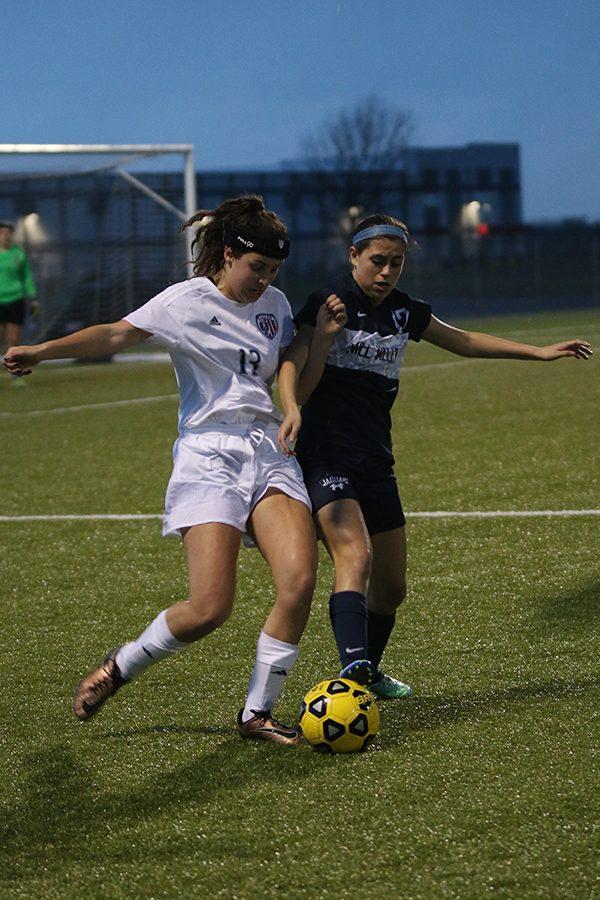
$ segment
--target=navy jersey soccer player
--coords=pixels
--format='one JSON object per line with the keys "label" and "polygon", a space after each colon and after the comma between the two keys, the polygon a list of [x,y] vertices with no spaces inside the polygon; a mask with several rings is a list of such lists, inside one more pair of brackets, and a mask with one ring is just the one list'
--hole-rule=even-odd
{"label": "navy jersey soccer player", "polygon": [[335,295],[345,306],[347,321],[333,339],[321,379],[303,408],[301,429],[296,450],[315,508],[319,509],[334,499],[351,498],[359,502],[369,533],[374,534],[404,525],[404,518],[396,486],[391,438],[391,409],[398,392],[400,370],[409,339],[418,341],[431,320],[431,306],[396,289],[392,290],[379,305],[374,305],[349,273],[334,279],[325,289],[314,292],[296,318],[297,325],[316,326],[318,313],[329,295]]}
{"label": "navy jersey soccer player", "polygon": [[[395,624],[396,610],[406,593],[406,548],[405,521],[394,473],[390,411],[397,394],[401,366],[408,341],[422,339],[462,356],[552,360],[567,356],[587,359],[591,352],[588,342],[575,340],[540,348],[455,328],[434,317],[428,304],[414,299],[396,288],[409,240],[407,225],[389,216],[375,214],[359,223],[349,253],[351,271],[312,294],[297,317],[299,331],[280,370],[279,389],[288,413],[278,435],[282,449],[299,434],[296,449],[313,506],[318,531],[335,565],[335,580],[328,608],[344,674],[371,685],[371,691],[384,700],[409,696],[412,688],[382,672],[379,665]],[[297,383],[302,415],[294,409],[292,395]]]}

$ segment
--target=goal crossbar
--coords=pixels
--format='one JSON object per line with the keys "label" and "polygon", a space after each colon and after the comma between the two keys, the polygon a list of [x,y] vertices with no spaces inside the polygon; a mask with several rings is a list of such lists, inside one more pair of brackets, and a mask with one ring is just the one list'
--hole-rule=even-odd
{"label": "goal crossbar", "polygon": [[50,153],[73,154],[135,153],[150,154],[166,154],[173,153],[186,154],[194,152],[194,144],[49,144],[0,144],[0,152],[8,154],[41,154]]}
{"label": "goal crossbar", "polygon": [[[163,155],[182,155],[184,159],[184,211],[179,210],[155,192],[122,168],[125,159],[117,159],[112,167],[119,175],[162,206],[172,212],[182,222],[192,217],[197,210],[194,144],[23,144],[0,144],[0,155],[16,155],[100,155],[133,156],[136,160]],[[191,258],[191,243],[194,237],[190,234],[186,235],[189,261]],[[193,275],[193,263],[188,261],[187,268],[189,278]]]}

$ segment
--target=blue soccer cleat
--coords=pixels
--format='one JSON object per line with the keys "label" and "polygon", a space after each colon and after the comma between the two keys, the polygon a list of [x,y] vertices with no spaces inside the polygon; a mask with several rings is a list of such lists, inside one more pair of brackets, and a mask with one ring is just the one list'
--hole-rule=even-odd
{"label": "blue soccer cleat", "polygon": [[369,689],[378,699],[387,700],[408,698],[412,696],[413,690],[410,686],[379,671],[377,672],[376,679],[370,684]]}
{"label": "blue soccer cleat", "polygon": [[341,678],[346,678],[356,682],[364,686],[370,686],[378,677],[378,673],[376,667],[368,660],[364,659],[360,659],[347,664],[339,673]]}

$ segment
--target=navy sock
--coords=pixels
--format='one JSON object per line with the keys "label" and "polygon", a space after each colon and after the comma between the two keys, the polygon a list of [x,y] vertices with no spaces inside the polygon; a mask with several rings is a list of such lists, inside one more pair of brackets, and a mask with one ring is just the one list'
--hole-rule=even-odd
{"label": "navy sock", "polygon": [[365,596],[359,592],[351,591],[341,591],[332,594],[329,601],[329,610],[331,623],[339,654],[342,668],[354,661],[366,658],[367,650],[367,608]]}
{"label": "navy sock", "polygon": [[386,647],[395,624],[395,614],[391,615],[382,615],[369,610],[368,613],[368,657],[377,668],[379,667],[383,653]]}

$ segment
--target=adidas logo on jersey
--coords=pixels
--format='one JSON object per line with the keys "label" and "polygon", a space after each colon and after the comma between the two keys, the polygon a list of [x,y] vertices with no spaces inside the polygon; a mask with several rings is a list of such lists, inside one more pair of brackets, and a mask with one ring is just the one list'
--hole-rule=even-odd
{"label": "adidas logo on jersey", "polygon": [[216,316],[213,316],[209,323],[210,326],[221,326],[220,322]]}

